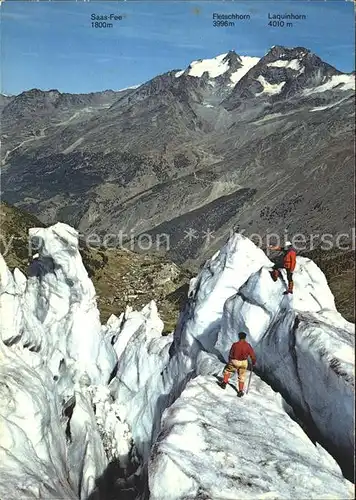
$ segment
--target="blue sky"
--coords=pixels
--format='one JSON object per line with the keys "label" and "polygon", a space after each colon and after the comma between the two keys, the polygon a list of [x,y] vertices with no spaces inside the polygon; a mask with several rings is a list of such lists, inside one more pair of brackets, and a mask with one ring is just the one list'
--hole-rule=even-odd
{"label": "blue sky", "polygon": [[[32,88],[57,89],[64,92],[83,93],[108,89],[116,90],[141,83],[167,70],[185,68],[191,60],[214,57],[231,49],[242,55],[263,56],[272,45],[303,46],[310,49],[325,61],[342,71],[354,71],[354,4],[343,0],[325,1],[310,1],[284,0],[277,2],[251,0],[238,2],[177,1],[74,2],[61,1],[53,2],[23,2],[6,0],[1,6],[2,36],[1,56],[2,66],[1,91],[6,94],[16,94]],[[293,28],[272,28],[268,26],[268,12],[306,14],[307,20],[295,21]],[[235,21],[235,27],[212,27],[212,12],[250,14],[251,21]],[[106,15],[111,13],[125,15],[124,19],[113,23],[113,28],[91,28],[91,14]]]}

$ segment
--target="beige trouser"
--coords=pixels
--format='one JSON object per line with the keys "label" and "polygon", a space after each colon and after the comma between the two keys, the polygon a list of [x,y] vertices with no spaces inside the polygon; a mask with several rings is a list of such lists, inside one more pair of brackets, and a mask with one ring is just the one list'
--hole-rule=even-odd
{"label": "beige trouser", "polygon": [[245,380],[246,372],[246,371],[248,367],[248,361],[246,360],[230,360],[228,364],[225,367],[223,373],[225,379],[225,375],[226,373],[226,377],[230,378],[231,374],[237,371],[238,377],[238,382],[242,384],[243,385]]}

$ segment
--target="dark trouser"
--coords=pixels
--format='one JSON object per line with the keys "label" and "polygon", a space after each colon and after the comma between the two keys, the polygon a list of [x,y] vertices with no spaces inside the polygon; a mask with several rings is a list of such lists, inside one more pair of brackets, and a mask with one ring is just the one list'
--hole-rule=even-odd
{"label": "dark trouser", "polygon": [[[293,272],[288,269],[286,269],[288,284],[288,292],[292,292],[293,290],[294,283],[293,282]],[[281,275],[280,270],[280,268],[276,263],[273,268],[272,274],[272,278],[273,278],[275,282]]]}

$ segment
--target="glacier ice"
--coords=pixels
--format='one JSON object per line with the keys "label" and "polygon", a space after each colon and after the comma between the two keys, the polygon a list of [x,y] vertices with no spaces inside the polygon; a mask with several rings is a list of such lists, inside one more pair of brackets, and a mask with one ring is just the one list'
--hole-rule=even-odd
{"label": "glacier ice", "polygon": [[[176,72],[175,77],[178,78],[184,74],[194,77],[201,77],[206,71],[211,79],[218,77],[226,73],[230,68],[230,64],[228,58],[228,53],[224,53],[219,55],[212,59],[205,59],[196,61],[192,61],[187,69]],[[230,74],[230,81],[229,86],[234,87],[244,76],[251,69],[260,61],[260,57],[242,56],[237,56],[241,66]]]}
{"label": "glacier ice", "polygon": [[35,354],[28,351],[22,360],[21,352],[13,352],[4,345],[0,345],[0,396],[1,400],[0,413],[0,447],[1,451],[0,470],[0,497],[4,499],[20,498],[77,499],[75,492],[69,480],[69,474],[64,433],[61,420],[61,412],[56,395],[56,389],[51,377],[47,370],[38,366],[32,368],[30,358]]}
{"label": "glacier ice", "polygon": [[355,76],[352,74],[342,74],[338,75],[334,75],[325,83],[313,88],[304,89],[303,94],[308,96],[317,93],[319,93],[334,89],[335,88],[342,91],[355,90]]}
{"label": "glacier ice", "polygon": [[214,499],[235,499],[239,498],[258,499],[327,498],[332,499],[352,498],[352,485],[341,479],[338,466],[322,447],[313,445],[299,425],[291,421],[283,409],[281,401],[269,386],[254,376],[251,383],[249,395],[242,399],[237,399],[235,391],[229,387],[224,392],[216,385],[216,378],[199,376],[187,385],[181,396],[164,412],[160,434],[153,447],[149,463],[149,487],[152,500],[173,500],[201,498]]}
{"label": "glacier ice", "polygon": [[[93,489],[97,478],[102,474],[112,456],[126,460],[132,441],[128,427],[120,418],[110,395],[100,396],[109,382],[116,367],[117,356],[100,323],[93,285],[83,265],[78,248],[78,233],[67,225],[59,223],[49,228],[29,231],[41,242],[41,275],[27,279],[17,269],[12,275],[0,255],[1,372],[0,441],[2,453],[0,468],[0,497],[11,500],[21,493],[29,498],[86,498]],[[105,440],[106,435],[111,442],[110,455],[104,446]],[[105,415],[101,418],[99,401],[105,403]],[[96,416],[93,410],[95,402],[99,406]],[[106,428],[100,432],[103,420]]]}
{"label": "glacier ice", "polygon": [[236,331],[246,331],[255,350],[258,358],[257,368],[267,381],[281,392],[294,409],[299,411],[303,419],[311,422],[322,438],[324,444],[340,458],[347,458],[351,464],[354,451],[354,361],[350,362],[354,355],[354,326],[346,321],[336,310],[334,300],[323,274],[311,260],[299,257],[295,275],[295,293],[292,299],[281,294],[285,286],[282,281],[276,284],[270,279],[268,271],[264,268],[250,278],[234,297],[230,297],[226,302],[222,327],[215,347],[225,354],[236,337]]}
{"label": "glacier ice", "polygon": [[258,57],[243,56],[239,56],[239,58],[243,66],[236,71],[232,73],[230,77],[231,85],[233,87],[253,68],[260,60],[260,58]]}
{"label": "glacier ice", "polygon": [[292,69],[296,71],[300,71],[301,69],[301,63],[299,59],[285,60],[280,59],[268,64],[267,63],[267,67],[272,67],[287,68]]}
{"label": "glacier ice", "polygon": [[[310,482],[323,499],[329,494],[346,494],[348,486],[333,458],[320,446],[313,446],[303,431],[288,415],[295,411],[300,422],[312,421],[329,451],[338,458],[341,451],[350,458],[353,417],[352,411],[354,375],[354,327],[338,313],[324,275],[311,260],[298,258],[295,280],[295,293],[292,299],[284,297],[285,277],[276,283],[271,280],[268,271],[272,264],[268,257],[247,238],[237,234],[206,263],[197,277],[192,279],[188,298],[173,336],[162,336],[163,324],[153,301],[138,312],[128,307],[119,317],[111,316],[105,326],[100,324],[94,288],[79,256],[77,231],[64,224],[59,223],[49,228],[29,231],[39,243],[41,274],[27,278],[18,270],[11,273],[0,255],[1,367],[0,443],[2,456],[0,467],[0,498],[17,499],[19,491],[29,498],[85,498],[98,487],[96,482],[112,461],[118,460],[123,471],[129,469],[132,457],[140,456],[146,471],[152,498],[187,498],[206,490],[213,496],[219,487],[225,496],[245,494],[248,498],[291,498],[294,491],[306,496]],[[240,413],[228,410],[240,404],[231,388],[224,393],[216,385],[216,375],[222,370],[228,349],[240,329],[245,329],[258,354],[257,374],[253,375],[251,392],[241,403]],[[252,426],[256,435],[251,437],[253,457],[258,457],[262,477],[254,479],[251,486],[233,478],[237,464],[246,474],[255,475],[256,463],[247,459],[237,463],[233,456],[235,448],[241,446],[241,433],[251,433]],[[275,421],[279,425],[280,449],[276,450],[270,428]],[[162,494],[162,488],[173,471],[178,485]],[[230,469],[223,478],[220,473],[225,448]],[[287,455],[293,457],[293,467],[285,460]],[[174,463],[176,455],[181,457],[179,467]],[[231,446],[226,427],[232,430]],[[217,449],[206,451],[207,442]]]}
{"label": "glacier ice", "polygon": [[254,95],[259,96],[265,94],[269,94],[273,95],[275,94],[279,94],[283,88],[286,82],[284,81],[277,84],[273,84],[267,81],[265,77],[261,75],[256,79],[256,80],[260,82],[263,88],[264,89],[260,92]]}
{"label": "glacier ice", "polygon": [[228,61],[224,61],[227,55],[226,53],[218,56],[212,59],[207,59],[196,61],[191,62],[188,73],[191,76],[197,77],[201,77],[205,72],[208,72],[210,78],[215,78],[225,73],[229,69],[229,65]]}
{"label": "glacier ice", "polygon": [[150,451],[152,427],[156,419],[156,401],[159,397],[159,392],[162,378],[161,374],[169,359],[169,349],[171,342],[171,338],[167,336],[162,336],[163,324],[158,314],[156,305],[153,301],[139,312],[128,310],[121,324],[114,347],[118,355],[118,368],[116,376],[111,382],[109,387],[115,401],[121,409],[123,417],[129,423],[132,430],[135,445],[141,455],[147,457]]}

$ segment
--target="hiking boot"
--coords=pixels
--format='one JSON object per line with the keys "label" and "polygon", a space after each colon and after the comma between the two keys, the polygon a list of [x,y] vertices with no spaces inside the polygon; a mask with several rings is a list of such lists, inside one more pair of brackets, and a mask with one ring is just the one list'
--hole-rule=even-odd
{"label": "hiking boot", "polygon": [[244,394],[244,392],[242,391],[238,391],[237,394],[238,397],[242,397]]}
{"label": "hiking boot", "polygon": [[219,384],[222,389],[225,389],[227,384],[224,382],[222,382]]}
{"label": "hiking boot", "polygon": [[287,290],[283,292],[283,295],[294,294],[292,293],[294,292],[290,291]]}

